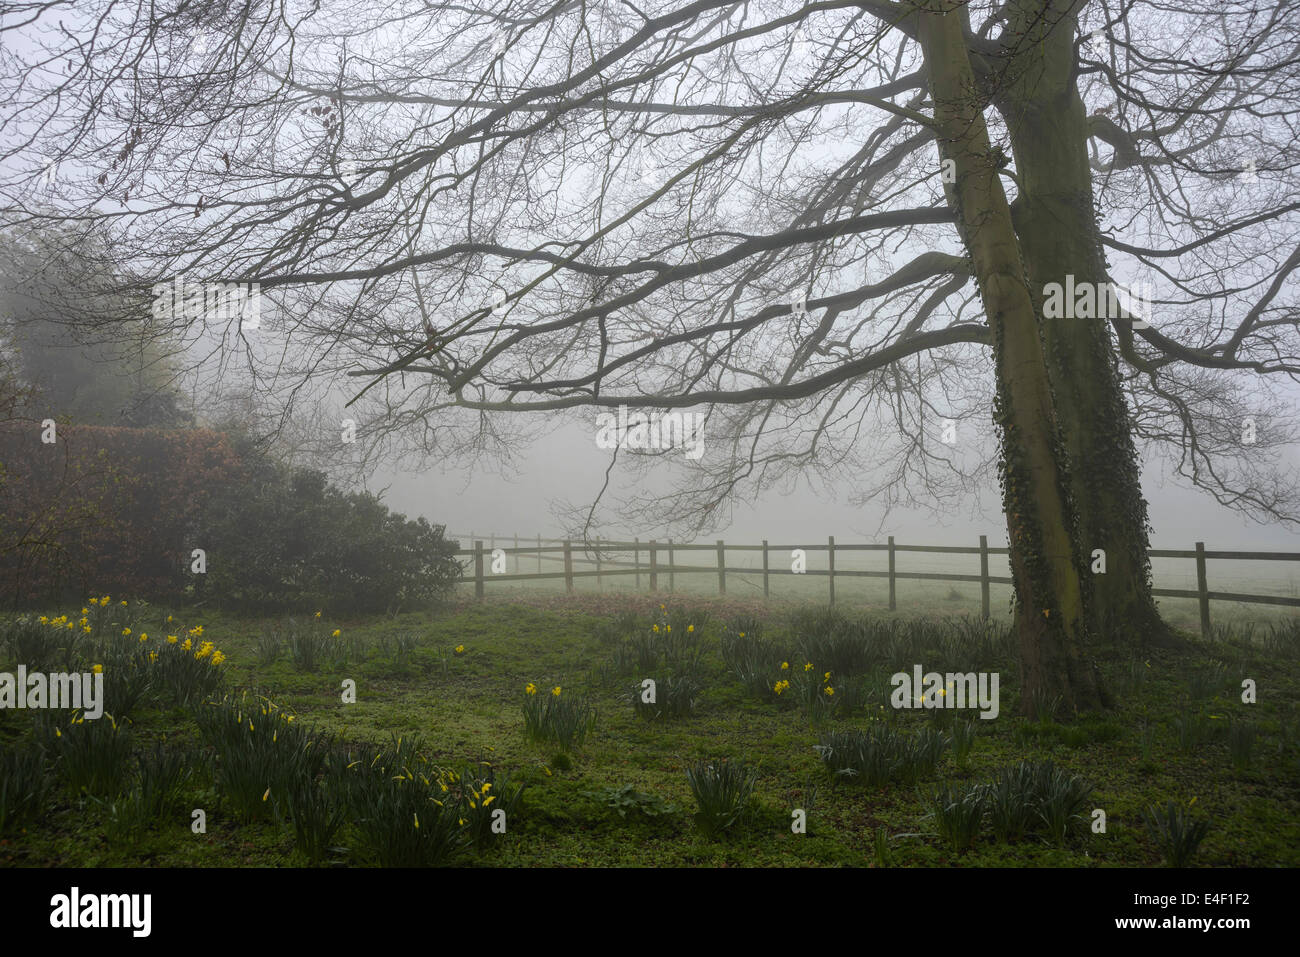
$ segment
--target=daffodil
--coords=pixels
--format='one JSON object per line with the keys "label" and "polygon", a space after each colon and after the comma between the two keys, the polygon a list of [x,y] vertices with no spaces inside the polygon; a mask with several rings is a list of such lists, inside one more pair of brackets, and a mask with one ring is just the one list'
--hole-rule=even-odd
{"label": "daffodil", "polygon": [[531,695],[535,695],[537,691],[536,687],[531,681],[526,685],[525,690],[526,694]]}
{"label": "daffodil", "polygon": [[102,674],[103,670],[103,664],[95,664],[92,668],[93,673]]}
{"label": "daffodil", "polygon": [[341,635],[341,629],[335,629],[332,633],[332,637],[337,638]]}
{"label": "daffodil", "polygon": [[813,667],[812,663],[806,663],[804,667],[805,672],[812,671]]}
{"label": "daffodil", "polygon": [[321,611],[317,611],[314,616],[317,620],[321,618],[322,612]]}
{"label": "daffodil", "polygon": [[833,696],[834,692],[834,688],[829,686],[824,689],[825,694],[828,696]]}
{"label": "daffodil", "polygon": [[176,644],[179,638],[175,635],[168,635],[166,638],[167,643],[172,644]]}
{"label": "daffodil", "polygon": [[688,633],[693,633],[694,631],[694,625],[692,624],[688,626],[688,630],[687,628]]}
{"label": "daffodil", "polygon": [[459,655],[464,653],[465,649],[464,645],[463,644],[455,646],[454,652]]}
{"label": "daffodil", "polygon": [[788,670],[789,666],[788,661],[783,661],[781,665],[781,670]]}
{"label": "daffodil", "polygon": [[561,694],[562,689],[561,686],[557,686],[552,689],[552,695],[558,698]]}
{"label": "daffodil", "polygon": [[131,628],[127,627],[123,629],[122,634],[124,636],[130,636],[132,633]]}

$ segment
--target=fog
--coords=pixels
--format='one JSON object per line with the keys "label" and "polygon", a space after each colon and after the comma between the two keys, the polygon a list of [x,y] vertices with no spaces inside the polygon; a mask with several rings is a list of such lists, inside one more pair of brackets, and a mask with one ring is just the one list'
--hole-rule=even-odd
{"label": "fog", "polygon": [[[395,511],[424,516],[458,534],[562,537],[567,532],[555,511],[560,504],[589,505],[600,490],[610,454],[595,447],[594,431],[570,422],[520,450],[512,472],[433,465],[420,474],[379,468],[367,484],[373,489],[388,488],[384,499]],[[803,481],[791,495],[768,492],[754,498],[737,495],[731,521],[709,536],[739,543],[770,541],[819,543],[831,535],[844,542],[871,542],[890,534],[907,544],[976,544],[979,534],[987,534],[991,544],[1006,545],[1006,528],[996,487],[987,488],[976,499],[945,501],[936,512],[896,508],[887,514],[882,507],[870,504],[862,508],[813,492]],[[1169,474],[1168,464],[1157,460],[1146,464],[1142,481],[1153,528],[1152,548],[1191,548],[1196,541],[1204,541],[1208,548],[1271,548],[1300,550],[1300,528],[1280,523],[1262,524],[1218,503],[1208,494]],[[601,537],[638,536],[644,539],[668,537],[669,521],[656,529],[608,524],[593,529]],[[1294,451],[1285,459],[1295,467]]]}

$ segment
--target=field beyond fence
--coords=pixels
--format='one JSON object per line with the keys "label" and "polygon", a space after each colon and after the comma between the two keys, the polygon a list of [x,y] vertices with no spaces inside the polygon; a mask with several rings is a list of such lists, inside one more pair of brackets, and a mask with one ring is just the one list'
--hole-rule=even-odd
{"label": "field beyond fence", "polygon": [[[1007,547],[992,547],[984,535],[975,546],[902,544],[889,537],[885,543],[837,542],[833,536],[819,544],[739,543],[677,543],[670,540],[580,541],[491,533],[485,538],[471,534],[447,536],[472,545],[455,552],[478,599],[509,584],[514,591],[574,592],[576,588],[640,592],[731,595],[741,597],[883,606],[889,610],[934,612],[937,607],[954,613],[1009,614],[1011,582]],[[1150,549],[1155,594],[1171,623],[1211,633],[1211,603],[1228,604],[1232,619],[1270,617],[1262,607],[1300,607],[1294,562],[1300,562],[1300,553],[1208,550],[1202,541],[1189,550]],[[930,582],[950,583],[946,593]],[[1216,564],[1211,589],[1210,561]],[[909,583],[900,595],[899,582]]]}

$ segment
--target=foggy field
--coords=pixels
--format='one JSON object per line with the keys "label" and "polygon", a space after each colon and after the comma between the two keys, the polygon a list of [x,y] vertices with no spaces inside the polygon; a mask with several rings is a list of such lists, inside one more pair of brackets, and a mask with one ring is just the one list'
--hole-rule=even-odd
{"label": "foggy field", "polygon": [[[1300,561],[1208,561],[1207,581],[1210,591],[1300,598]],[[899,613],[925,615],[977,615],[981,612],[980,583],[900,579],[895,588]],[[879,612],[887,610],[889,588],[885,578],[853,578],[840,573],[864,570],[882,573],[888,569],[886,552],[836,551],[836,604]],[[825,603],[828,597],[826,551],[807,551],[807,575],[789,575],[789,550],[769,552],[771,601]],[[1287,606],[1212,600],[1211,625],[1261,626],[1295,617],[1296,609]],[[915,553],[898,550],[896,572],[979,575],[979,555]],[[729,598],[763,600],[761,557],[758,552],[727,549],[725,560],[728,569],[751,568],[753,573],[728,571],[726,577]],[[1152,579],[1155,588],[1197,590],[1194,559],[1152,558]],[[563,595],[564,579],[494,582],[488,573],[485,592],[488,597]],[[1191,631],[1199,630],[1199,613],[1196,599],[1161,597],[1156,600],[1165,619],[1175,627]],[[575,578],[575,591],[582,593],[638,594],[635,575]],[[675,573],[671,582],[676,593],[701,597],[718,595],[717,572]],[[507,574],[561,573],[562,557],[546,553],[539,564],[536,554],[507,555]],[[990,615],[1010,622],[1012,586],[995,583],[990,585]],[[677,565],[707,565],[716,562],[715,551],[676,551]],[[596,566],[575,544],[573,565],[576,572],[595,572]],[[1010,577],[1005,555],[990,555],[989,575]],[[457,585],[460,596],[473,597],[473,561],[465,562],[467,580]],[[648,551],[642,543],[640,593],[649,588]],[[605,562],[602,569],[633,569],[631,552],[618,554],[617,565]],[[660,567],[659,592],[668,594],[670,575]],[[495,541],[502,548],[513,548],[513,540],[503,536]],[[666,562],[666,547],[660,544],[659,561]],[[521,537],[519,548],[529,548],[533,543]],[[462,549],[472,544],[462,536]]]}
{"label": "foggy field", "polygon": [[[968,619],[965,643],[953,641],[938,616],[903,637],[866,638],[805,605],[659,596],[596,594],[459,603],[440,613],[288,622],[165,610],[117,603],[90,611],[89,657],[141,654],[151,669],[178,647],[167,634],[209,642],[227,659],[218,667],[248,726],[276,724],[275,709],[263,715],[260,694],[292,718],[276,734],[327,732],[320,749],[321,799],[341,816],[316,856],[318,864],[386,864],[381,837],[358,830],[347,783],[371,762],[449,785],[452,796],[476,773],[474,795],[508,808],[500,834],[474,824],[478,847],[451,852],[440,862],[496,866],[998,865],[1155,866],[1164,859],[1141,813],[1174,802],[1210,824],[1192,864],[1214,866],[1300,864],[1297,800],[1300,786],[1300,673],[1294,620],[1271,644],[1204,643],[1103,666],[1116,708],[1088,718],[1033,721],[1019,716],[1014,648],[1004,626],[987,631]],[[160,745],[186,768],[158,819],[137,817],[141,790],[126,756],[85,794],[71,785],[78,753],[68,739],[93,724],[33,723],[32,712],[0,710],[0,744],[46,741],[55,753],[53,789],[0,844],[1,866],[282,865],[308,862],[293,822],[305,814],[300,795],[280,793],[274,762],[291,759],[286,741],[243,753],[257,733],[236,723],[229,739],[211,719],[220,688],[180,705],[186,679],[157,680],[117,722],[137,758]],[[1058,841],[1032,825],[1020,839],[997,840],[987,812],[968,849],[929,817],[936,785],[975,792],[1001,769],[1048,758],[1084,783]],[[906,740],[959,733],[966,717],[975,736],[968,758],[959,764],[948,736],[935,765],[873,786],[834,779],[814,749],[824,734],[887,726]],[[1001,674],[998,717],[984,721],[979,712],[891,708],[889,675],[917,666],[940,673],[974,668]],[[701,830],[685,770],[703,760],[745,766],[755,773],[753,800],[741,817],[712,836]],[[526,737],[523,706],[549,699],[590,702],[597,717],[586,739],[568,752]],[[649,676],[665,695],[674,680],[692,681],[694,706],[681,716],[638,717],[631,700]],[[12,668],[16,640],[39,661],[43,627],[61,647],[63,626],[35,623],[25,632],[9,620],[0,669]],[[413,849],[437,823],[422,811],[391,821],[388,836]],[[911,605],[947,612],[950,602],[901,599],[899,615],[872,614],[870,622],[917,623]],[[1259,699],[1243,724],[1240,675],[1257,682]],[[247,781],[233,770],[254,759],[273,762]],[[774,653],[747,682],[737,669]],[[401,736],[397,755],[366,751]],[[192,833],[193,810],[205,811],[206,832]],[[1105,811],[1106,833],[1091,831],[1096,808]],[[794,810],[803,810],[806,833],[793,833]],[[342,703],[346,680],[355,681],[355,703]],[[1239,724],[1251,743],[1229,740]],[[785,675],[795,687],[774,694]],[[808,698],[794,700],[806,677]]]}
{"label": "foggy field", "polygon": [[[422,868],[847,866],[926,869],[923,893],[885,872],[861,897],[907,948],[936,924],[1028,934],[1032,919],[1059,921],[1034,940],[1094,929],[1267,926],[1251,882],[1300,863],[1300,0],[830,0],[558,0],[271,0],[267,2],[38,0],[0,4],[0,879],[0,898],[39,929],[79,928],[80,886],[96,914],[130,882],[132,921],[152,905],[168,945],[218,930],[263,944],[336,949],[334,900],[373,950],[379,920],[432,912]],[[644,896],[594,874],[601,895],[542,876],[551,895],[518,892],[491,885],[455,891],[461,922],[549,927],[566,904],[621,914]],[[241,867],[238,910],[275,913],[279,940],[213,909],[228,867]],[[1179,886],[1132,868],[1233,869]]]}

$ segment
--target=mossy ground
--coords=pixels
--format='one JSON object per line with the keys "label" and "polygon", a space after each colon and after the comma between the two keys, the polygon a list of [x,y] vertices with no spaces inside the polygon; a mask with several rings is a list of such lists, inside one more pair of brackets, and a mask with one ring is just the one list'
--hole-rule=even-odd
{"label": "mossy ground", "polygon": [[[469,866],[863,866],[874,865],[873,832],[886,829],[895,866],[1155,866],[1163,860],[1140,820],[1143,808],[1172,800],[1192,806],[1212,824],[1194,863],[1211,866],[1296,866],[1300,861],[1300,662],[1245,643],[1191,641],[1183,651],[1161,650],[1102,664],[1117,705],[1111,711],[1065,723],[1038,724],[1014,713],[1017,694],[1013,662],[1002,663],[1002,709],[997,720],[975,720],[978,737],[966,768],[957,769],[948,753],[933,779],[915,787],[859,788],[831,782],[813,749],[822,730],[864,726],[864,714],[834,718],[815,728],[800,710],[748,695],[719,656],[718,627],[729,615],[747,611],[766,616],[768,637],[794,650],[782,608],[692,597],[670,599],[672,605],[712,610],[712,624],[700,630],[709,649],[702,672],[706,687],[692,716],[653,723],[637,717],[625,696],[640,676],[612,674],[610,645],[595,628],[617,608],[636,607],[649,623],[659,600],[627,595],[459,603],[441,612],[330,622],[356,641],[361,661],[304,674],[285,658],[265,667],[258,664],[257,641],[265,620],[185,612],[226,655],[229,685],[261,693],[343,740],[383,742],[392,734],[417,735],[437,761],[488,760],[527,787],[522,806],[486,853],[463,858]],[[206,809],[207,834],[192,834],[188,813],[131,837],[114,829],[101,805],[63,791],[40,820],[0,840],[0,866],[279,866],[296,864],[291,831],[274,825],[241,826],[231,821],[208,774],[199,773],[186,795],[187,806]],[[999,845],[986,832],[969,853],[955,854],[940,840],[922,795],[934,782],[986,780],[995,769],[1029,758],[1048,758],[1095,784],[1093,806],[1106,811],[1106,833],[1082,832],[1065,848],[1031,840]],[[744,760],[759,771],[756,807],[749,818],[715,841],[696,832],[684,769],[702,758]],[[525,684],[590,695],[598,721],[568,768],[547,749],[525,739],[520,708]],[[1250,720],[1261,730],[1249,769],[1234,770],[1223,733],[1188,749],[1179,745],[1173,722],[1189,706],[1219,728],[1233,718]],[[133,727],[142,745],[160,737],[201,745],[187,712],[179,707],[136,713]],[[677,813],[659,817],[621,816],[590,793],[626,784],[676,805]],[[1220,687],[1188,705],[1189,675],[1214,660],[1228,677]],[[420,642],[402,666],[380,652],[382,638],[417,633]],[[0,710],[0,744],[10,745],[28,733],[29,714]],[[1243,677],[1257,682],[1258,704],[1242,704],[1239,689]],[[907,728],[935,719],[931,712],[913,711],[895,716]],[[941,661],[906,662],[888,670],[948,670]],[[807,811],[807,834],[791,833],[791,811]],[[357,703],[341,702],[342,682],[356,680]],[[358,863],[350,851],[335,863]]]}

